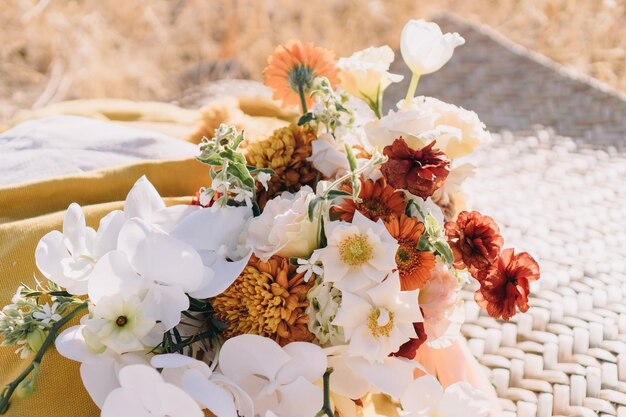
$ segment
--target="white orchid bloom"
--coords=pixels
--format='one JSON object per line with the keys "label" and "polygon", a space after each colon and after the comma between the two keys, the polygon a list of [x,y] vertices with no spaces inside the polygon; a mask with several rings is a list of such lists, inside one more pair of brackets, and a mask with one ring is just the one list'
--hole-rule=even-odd
{"label": "white orchid bloom", "polygon": [[330,377],[330,386],[332,393],[349,398],[361,398],[371,392],[381,392],[396,398],[403,394],[413,379],[413,373],[418,364],[405,358],[387,357],[381,362],[372,363],[361,357],[355,357],[348,354],[348,345],[339,345],[324,349],[328,356],[328,366],[333,368],[333,372]]}
{"label": "white orchid bloom", "polygon": [[381,362],[390,354],[398,351],[401,345],[413,338],[417,338],[413,323],[422,322],[423,318],[418,305],[418,298],[419,290],[411,291],[401,291],[398,272],[394,272],[382,283],[366,291],[361,295],[357,295],[347,292],[343,292],[341,306],[332,324],[342,327],[347,340],[349,340],[348,354],[354,356],[360,356],[371,362]]}
{"label": "white orchid bloom", "polygon": [[485,417],[490,411],[489,403],[484,394],[465,382],[460,382],[450,385],[444,390],[435,377],[428,375],[415,379],[400,398],[403,409],[406,413],[402,416],[409,417]]}
{"label": "white orchid bloom", "polygon": [[340,221],[329,222],[326,227],[327,239],[328,246],[315,252],[322,262],[324,270],[324,282],[334,282],[335,287],[343,291],[358,291],[381,282],[396,267],[395,256],[399,244],[388,232],[382,221],[374,222],[356,211],[352,223]]}
{"label": "white orchid bloom", "polygon": [[155,229],[167,233],[186,216],[202,208],[195,205],[176,205],[167,207],[156,189],[145,176],[141,176],[132,187],[127,196],[124,205],[124,212],[126,219],[139,218],[151,225]]}
{"label": "white orchid bloom", "polygon": [[301,258],[308,257],[318,245],[318,221],[310,221],[308,215],[309,204],[316,196],[310,187],[306,186],[296,193],[286,192],[268,201],[262,214],[250,221],[248,233],[248,240],[256,256],[263,260],[267,260],[275,254],[285,257],[297,257]]}
{"label": "white orchid bloom", "polygon": [[282,348],[271,339],[255,335],[240,335],[226,341],[221,349],[219,357],[219,368],[222,373],[250,396],[254,404],[255,416],[264,417],[271,415],[279,417],[312,417],[322,408],[323,394],[321,386],[316,384],[322,377],[327,367],[327,360],[324,352],[318,345],[302,342],[293,342]]}
{"label": "white orchid bloom", "polygon": [[465,40],[457,33],[449,33],[443,34],[440,27],[434,22],[427,22],[421,19],[419,20],[410,20],[404,27],[401,34],[401,53],[405,62],[414,74],[421,75],[429,74],[438,70],[450,60],[456,47],[464,44]]}
{"label": "white orchid bloom", "polygon": [[66,212],[63,224],[63,232],[53,231],[45,235],[39,242],[35,251],[35,258],[37,266],[46,278],[64,288],[70,293],[76,295],[84,295],[87,291],[90,275],[98,259],[111,250],[115,249],[117,242],[117,236],[124,221],[124,216],[121,211],[114,211],[102,218],[97,233],[92,227],[87,227],[85,217],[80,206],[73,202]]}
{"label": "white orchid bloom", "polygon": [[113,390],[106,399],[102,408],[101,417],[203,417],[204,413],[192,397],[180,388],[164,381],[160,374],[154,369],[145,365],[129,365],[120,370],[119,375],[120,388]]}
{"label": "white orchid bloom", "polygon": [[81,363],[80,368],[80,373],[83,384],[93,401],[101,409],[108,394],[120,386],[118,379],[118,373],[124,366],[132,364],[147,364],[150,356],[144,353],[135,355],[131,353],[120,355],[111,350],[107,350],[101,353],[94,353],[86,344],[83,333],[84,325],[71,327],[62,332],[55,340],[56,349],[62,356]]}
{"label": "white orchid bloom", "polygon": [[250,207],[213,206],[208,208],[203,208],[189,215],[178,224],[171,233],[172,236],[189,245],[200,255],[203,265],[203,277],[198,288],[189,292],[190,296],[197,298],[208,298],[213,297],[221,293],[229,287],[244,269],[252,253],[245,243],[245,235],[248,221],[252,216],[252,211]]}
{"label": "white orchid bloom", "polygon": [[254,408],[251,398],[231,381],[219,373],[213,372],[206,363],[180,354],[165,354],[152,357],[151,366],[162,370],[161,375],[165,381],[181,388],[188,393],[200,404],[218,417],[254,417]]}

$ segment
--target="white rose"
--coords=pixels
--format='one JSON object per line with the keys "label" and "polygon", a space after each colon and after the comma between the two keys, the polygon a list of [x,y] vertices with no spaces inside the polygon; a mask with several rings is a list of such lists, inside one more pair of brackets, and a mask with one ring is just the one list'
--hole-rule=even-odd
{"label": "white rose", "polygon": [[381,119],[370,122],[365,126],[368,141],[381,150],[386,146],[391,144],[397,138],[402,136],[411,148],[416,149],[423,147],[436,139],[437,143],[435,147],[441,150],[449,157],[453,159],[468,155],[479,145],[490,141],[491,137],[485,126],[475,113],[431,97],[419,96],[407,102],[403,100],[398,103],[398,111],[391,111]]}
{"label": "white rose", "polygon": [[443,34],[439,26],[435,23],[422,20],[410,20],[403,28],[401,36],[401,53],[405,62],[414,74],[419,75],[429,74],[438,70],[450,60],[456,47],[464,44],[466,40],[457,33],[449,33]]}
{"label": "white rose", "polygon": [[336,66],[340,69],[339,76],[340,80],[343,87],[349,94],[366,100],[377,101],[380,95],[391,83],[401,81],[404,77],[401,75],[388,73],[390,64],[394,61],[394,54],[390,47],[385,45],[381,47],[372,47],[356,52],[348,58],[340,58]]}
{"label": "white rose", "polygon": [[326,178],[332,178],[348,171],[349,166],[343,143],[334,138],[328,133],[324,133],[311,143],[312,147],[312,155],[306,159],[313,164],[314,168],[321,172]]}
{"label": "white rose", "polygon": [[309,186],[305,186],[296,194],[286,192],[268,202],[262,214],[249,222],[248,241],[254,252],[260,259],[265,260],[276,254],[285,257],[307,258],[317,248],[317,221],[310,222],[308,216],[308,210],[309,202],[314,199],[315,195]]}

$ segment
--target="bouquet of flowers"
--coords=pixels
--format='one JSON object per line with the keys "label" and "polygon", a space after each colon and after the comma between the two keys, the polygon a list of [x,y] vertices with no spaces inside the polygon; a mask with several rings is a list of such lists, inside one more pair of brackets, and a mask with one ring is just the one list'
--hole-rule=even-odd
{"label": "bouquet of flowers", "polygon": [[[454,342],[464,318],[460,289],[465,282],[477,280],[476,302],[492,316],[506,320],[519,311],[528,311],[529,283],[539,278],[539,267],[530,255],[503,248],[503,239],[494,219],[475,211],[463,211],[462,181],[473,169],[457,160],[491,137],[475,113],[429,97],[413,97],[420,76],[440,69],[464,41],[458,34],[443,34],[435,23],[409,21],[402,32],[401,53],[413,73],[407,97],[383,117],[383,90],[403,77],[387,72],[395,56],[388,46],[367,49],[335,62],[331,51],[293,40],[275,50],[263,75],[284,107],[299,106],[299,120],[262,138],[247,138],[233,126],[223,125],[201,143],[198,159],[210,170],[212,182],[198,192],[190,205],[167,206],[147,178],[141,177],[127,195],[123,211],[114,211],[102,218],[97,230],[86,226],[85,215],[76,203],[68,208],[61,231],[52,231],[42,238],[35,251],[36,265],[47,281],[21,287],[0,315],[0,332],[5,346],[14,346],[28,366],[1,394],[0,411],[6,411],[12,394],[32,395],[44,353],[54,345],[61,355],[80,364],[81,381],[105,417],[133,416],[302,417],[360,416],[377,397],[387,402],[390,415],[484,417],[490,409],[483,395],[464,381],[445,388],[414,359],[420,347],[443,348]],[[66,329],[64,325],[81,315],[80,323]]]}

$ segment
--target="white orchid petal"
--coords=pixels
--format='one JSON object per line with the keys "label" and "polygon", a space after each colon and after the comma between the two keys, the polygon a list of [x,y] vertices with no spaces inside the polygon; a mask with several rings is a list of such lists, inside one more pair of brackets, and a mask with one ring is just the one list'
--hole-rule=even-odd
{"label": "white orchid petal", "polygon": [[68,328],[58,335],[55,341],[55,346],[58,352],[63,356],[74,361],[82,362],[95,354],[88,349],[81,331],[85,326],[79,325]]}
{"label": "white orchid petal", "polygon": [[283,350],[291,356],[291,360],[281,368],[276,377],[276,381],[281,384],[286,384],[294,381],[300,376],[309,381],[314,381],[322,377],[327,367],[327,358],[322,348],[311,343],[301,342],[293,342],[284,346]]}
{"label": "white orchid petal", "polygon": [[208,409],[217,417],[237,417],[237,410],[235,406],[234,399],[231,393],[208,379],[198,371],[194,370],[188,370],[183,377],[183,388],[189,394],[199,403]]}
{"label": "white orchid petal", "polygon": [[119,388],[109,394],[102,406],[101,417],[150,417],[152,414],[147,410],[145,408],[139,399],[132,395],[132,393]]}
{"label": "white orchid petal", "polygon": [[[418,378],[411,382],[400,398],[403,409],[411,412],[417,415],[429,416],[435,414],[443,395],[443,390],[437,379],[430,375],[427,375],[422,377]],[[465,416],[465,412],[461,415]]]}
{"label": "white orchid petal", "polygon": [[308,417],[315,416],[318,411],[322,408],[323,400],[323,392],[321,387],[313,384],[301,376],[293,382],[289,384],[281,386],[278,390],[281,399],[279,404],[273,411],[277,412],[282,417]]}
{"label": "white orchid petal", "polygon": [[292,359],[277,343],[270,339],[260,336],[247,334],[234,337],[226,341],[220,350],[219,361],[220,368],[223,374],[236,382],[248,375],[260,375],[273,381],[280,368]]}
{"label": "white orchid petal", "polygon": [[214,297],[222,293],[232,284],[245,268],[253,252],[251,251],[241,259],[233,262],[227,260],[221,256],[216,256],[211,264],[209,268],[205,268],[205,273],[203,277],[203,281],[200,287],[194,291],[190,292],[191,296],[197,298],[209,298]]}
{"label": "white orchid petal", "polygon": [[364,359],[358,358],[348,358],[348,365],[354,371],[370,382],[375,388],[398,399],[405,391],[413,379],[413,373],[414,367],[412,363],[399,358],[386,358],[384,362],[377,362],[371,363]]}
{"label": "white orchid petal", "polygon": [[132,268],[124,252],[116,250],[108,253],[99,260],[91,273],[88,285],[88,292],[91,303],[97,304],[102,297],[125,293],[132,294],[136,294],[143,285],[141,279]]}
{"label": "white orchid petal", "polygon": [[98,258],[111,251],[117,249],[117,242],[120,231],[126,219],[123,212],[118,210],[116,210],[109,213],[101,219],[95,240],[94,252],[94,256]]}
{"label": "white orchid petal", "polygon": [[154,213],[165,208],[164,202],[155,188],[144,175],[134,184],[134,185],[128,194],[124,204],[124,211],[127,218],[131,218],[138,217],[149,221]]}
{"label": "white orchid petal", "polygon": [[183,289],[179,286],[168,286],[153,284],[149,288],[147,293],[144,298],[143,303],[146,315],[160,321],[163,326],[165,331],[169,330],[176,326],[180,322],[181,316],[181,312],[189,308],[189,300]]}

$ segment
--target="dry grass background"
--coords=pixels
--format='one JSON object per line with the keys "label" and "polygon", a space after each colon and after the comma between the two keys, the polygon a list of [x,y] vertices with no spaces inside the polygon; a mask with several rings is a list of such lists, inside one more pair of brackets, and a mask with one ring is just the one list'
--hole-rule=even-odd
{"label": "dry grass background", "polygon": [[17,108],[42,106],[52,102],[73,98],[116,97],[138,99],[173,100],[187,88],[208,79],[224,76],[247,76],[258,79],[273,46],[290,38],[297,37],[331,48],[343,55],[364,47],[386,43],[396,48],[402,26],[408,18],[427,17],[438,11],[449,10],[469,20],[490,25],[515,41],[626,91],[626,3],[621,0],[356,0],[0,0],[0,122],[9,118]]}

